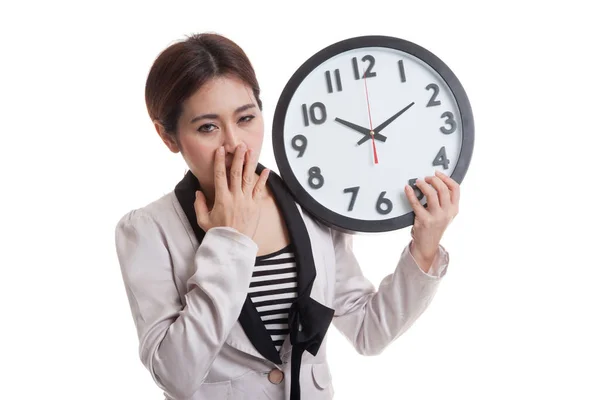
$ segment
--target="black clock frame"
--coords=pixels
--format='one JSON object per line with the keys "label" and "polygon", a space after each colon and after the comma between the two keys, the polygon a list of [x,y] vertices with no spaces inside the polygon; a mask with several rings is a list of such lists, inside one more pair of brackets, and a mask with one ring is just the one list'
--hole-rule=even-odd
{"label": "black clock frame", "polygon": [[348,217],[337,213],[327,208],[315,200],[304,188],[297,179],[291,168],[285,152],[284,131],[284,121],[290,101],[300,84],[313,70],[324,62],[338,54],[351,50],[368,47],[382,47],[399,50],[411,54],[427,64],[437,72],[447,84],[455,98],[460,111],[463,133],[461,150],[458,161],[451,176],[459,185],[463,180],[469,167],[474,145],[474,122],[470,103],[463,87],[456,76],[445,63],[430,51],[416,44],[406,40],[389,36],[372,35],[355,37],[343,40],[328,46],[313,55],[299,67],[289,80],[281,94],[274,112],[272,138],[275,159],[283,180],[299,204],[320,222],[331,228],[353,234],[359,232],[386,232],[404,228],[413,225],[415,215],[413,211],[397,217],[380,220],[365,220]]}

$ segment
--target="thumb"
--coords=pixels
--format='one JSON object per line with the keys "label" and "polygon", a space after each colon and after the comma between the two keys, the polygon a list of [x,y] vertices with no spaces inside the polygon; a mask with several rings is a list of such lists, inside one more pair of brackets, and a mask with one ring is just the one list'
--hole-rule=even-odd
{"label": "thumb", "polygon": [[195,191],[196,197],[194,204],[194,207],[196,215],[197,222],[200,227],[204,229],[205,222],[208,220],[208,215],[209,213],[204,194],[200,191]]}

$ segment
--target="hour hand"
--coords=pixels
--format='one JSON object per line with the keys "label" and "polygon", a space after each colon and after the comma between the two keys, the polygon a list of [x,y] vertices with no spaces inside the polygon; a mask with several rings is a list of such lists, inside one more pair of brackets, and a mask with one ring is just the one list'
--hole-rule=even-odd
{"label": "hour hand", "polygon": [[[367,128],[363,127],[342,119],[336,117],[335,120],[336,121],[362,134],[366,136],[356,144],[361,144],[370,139],[371,131]],[[383,142],[384,142],[388,139],[383,135],[378,133],[374,133],[374,138]]]}
{"label": "hour hand", "polygon": [[370,130],[367,128],[365,128],[350,122],[336,117],[335,120],[336,121],[352,129],[365,135],[370,135]]}

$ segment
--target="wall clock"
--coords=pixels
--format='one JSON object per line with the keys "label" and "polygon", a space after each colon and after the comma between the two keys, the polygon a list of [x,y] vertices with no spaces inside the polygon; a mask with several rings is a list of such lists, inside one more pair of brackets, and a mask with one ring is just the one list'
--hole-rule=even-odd
{"label": "wall clock", "polygon": [[426,199],[414,184],[415,180],[432,174],[437,168],[461,184],[468,168],[474,147],[474,125],[471,107],[465,91],[456,76],[444,62],[427,49],[403,39],[386,36],[361,36],[340,41],[320,50],[298,68],[284,87],[274,112],[272,136],[275,159],[282,178],[300,205],[327,226],[347,232],[384,232],[403,228],[414,224],[414,213],[403,188],[406,183],[414,187],[422,204],[426,205]]}

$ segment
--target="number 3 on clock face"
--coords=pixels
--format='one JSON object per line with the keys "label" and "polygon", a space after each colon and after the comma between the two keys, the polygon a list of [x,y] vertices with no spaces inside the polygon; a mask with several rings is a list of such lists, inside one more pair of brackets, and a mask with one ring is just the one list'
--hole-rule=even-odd
{"label": "number 3 on clock face", "polygon": [[472,155],[474,138],[473,117],[468,99],[457,78],[441,60],[424,48],[401,39],[381,36],[365,36],[342,41],[321,50],[303,64],[292,77],[283,91],[275,112],[273,127],[273,142],[276,160],[284,180],[302,206],[327,225],[351,232],[374,232],[398,229],[411,225],[415,218],[404,191],[404,184],[415,188],[419,199],[425,204],[426,199],[415,185],[415,181],[440,170],[460,183],[465,175]]}

